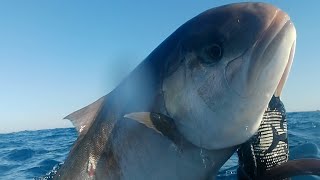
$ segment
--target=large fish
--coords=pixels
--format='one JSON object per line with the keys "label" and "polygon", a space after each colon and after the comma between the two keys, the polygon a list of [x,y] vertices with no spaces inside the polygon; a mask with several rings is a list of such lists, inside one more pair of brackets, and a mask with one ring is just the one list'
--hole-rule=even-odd
{"label": "large fish", "polygon": [[[296,31],[288,15],[279,9],[271,5],[262,3],[237,3],[223,6],[207,10],[187,22],[180,27],[151,53],[140,65],[111,92],[94,103],[66,117],[72,121],[80,134],[63,166],[56,175],[55,179],[205,179],[217,173],[220,168],[234,152],[238,145],[248,140],[257,130],[265,110],[272,96],[281,90],[289,72],[293,57],[296,38]],[[170,123],[163,127],[157,125],[150,115],[155,116],[162,115],[171,119],[172,128],[183,138],[176,140],[174,135],[166,133],[166,128],[171,127]]]}

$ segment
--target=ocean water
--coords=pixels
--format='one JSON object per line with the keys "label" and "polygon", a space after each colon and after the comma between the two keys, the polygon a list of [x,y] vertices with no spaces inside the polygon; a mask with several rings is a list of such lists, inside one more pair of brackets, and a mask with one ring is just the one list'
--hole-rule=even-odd
{"label": "ocean water", "polygon": [[[48,173],[58,164],[64,161],[71,147],[77,136],[76,130],[72,128],[65,129],[59,129],[32,131],[27,131],[5,134],[0,134],[0,179],[32,179],[42,177]],[[290,152],[289,159],[306,158],[320,158],[320,154],[319,150],[320,146],[320,112],[293,112],[288,114],[288,125]],[[236,179],[237,156],[233,155],[222,168],[218,176],[218,179]],[[297,177],[296,179],[320,179],[320,177],[314,176]]]}

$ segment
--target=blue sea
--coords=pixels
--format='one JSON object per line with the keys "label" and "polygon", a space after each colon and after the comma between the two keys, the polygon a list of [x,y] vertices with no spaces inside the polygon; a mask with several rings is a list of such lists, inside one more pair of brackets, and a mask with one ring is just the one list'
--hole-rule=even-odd
{"label": "blue sea", "polygon": [[[72,128],[65,129],[58,129],[31,131],[27,131],[5,134],[0,134],[0,179],[22,179],[32,179],[42,177],[48,173],[58,164],[64,161],[77,136],[76,130]],[[320,158],[320,154],[319,150],[320,146],[320,112],[293,112],[287,114],[290,151],[290,159],[305,158]],[[236,179],[237,156],[233,155],[222,168],[218,176],[218,179]],[[297,177],[296,179],[320,179],[320,177],[314,176]]]}

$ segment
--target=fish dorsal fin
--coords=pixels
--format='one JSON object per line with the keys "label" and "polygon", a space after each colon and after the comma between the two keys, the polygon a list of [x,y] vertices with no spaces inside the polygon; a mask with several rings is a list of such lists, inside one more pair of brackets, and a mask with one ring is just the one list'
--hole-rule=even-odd
{"label": "fish dorsal fin", "polygon": [[83,135],[87,132],[91,125],[94,120],[99,112],[101,108],[105,98],[105,96],[102,97],[93,103],[83,108],[72,113],[64,118],[65,119],[67,119],[71,121],[77,130],[79,135]]}

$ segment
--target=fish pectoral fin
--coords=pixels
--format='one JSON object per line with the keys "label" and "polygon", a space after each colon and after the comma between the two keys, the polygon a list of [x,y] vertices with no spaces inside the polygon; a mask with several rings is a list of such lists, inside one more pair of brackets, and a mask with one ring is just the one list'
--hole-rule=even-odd
{"label": "fish pectoral fin", "polygon": [[134,120],[142,124],[160,134],[163,135],[162,132],[159,131],[153,122],[152,118],[151,117],[151,113],[149,112],[133,112],[135,113],[131,113],[124,115],[124,118],[126,118]]}
{"label": "fish pectoral fin", "polygon": [[134,120],[142,124],[160,134],[164,136],[170,140],[176,145],[180,147],[191,144],[179,133],[179,132],[175,125],[174,120],[166,115],[160,113],[148,112],[135,112],[133,113],[127,114],[123,117],[128,118]]}
{"label": "fish pectoral fin", "polygon": [[67,119],[71,121],[77,130],[79,135],[83,135],[87,132],[91,125],[94,120],[99,112],[102,106],[106,96],[104,96],[102,97],[93,103],[79,110],[72,113],[64,118],[65,119]]}

